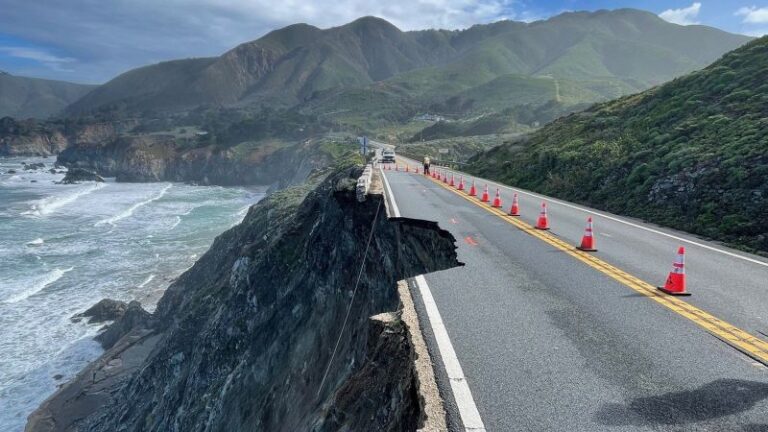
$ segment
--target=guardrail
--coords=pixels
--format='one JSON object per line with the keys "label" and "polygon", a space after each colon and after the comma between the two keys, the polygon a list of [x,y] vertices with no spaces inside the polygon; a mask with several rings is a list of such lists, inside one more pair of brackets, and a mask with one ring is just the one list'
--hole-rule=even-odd
{"label": "guardrail", "polygon": [[379,162],[379,155],[375,152],[370,158],[363,171],[362,175],[358,178],[356,186],[356,197],[359,202],[365,201],[366,197],[370,188],[373,170]]}

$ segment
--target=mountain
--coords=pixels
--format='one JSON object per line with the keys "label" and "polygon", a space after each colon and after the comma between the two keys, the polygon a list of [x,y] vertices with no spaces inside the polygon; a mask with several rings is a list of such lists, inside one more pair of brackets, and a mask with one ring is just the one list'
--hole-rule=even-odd
{"label": "mountain", "polygon": [[0,118],[8,116],[18,118],[46,118],[59,113],[66,107],[76,101],[95,88],[95,86],[41,79],[16,76],[0,71]]}
{"label": "mountain", "polygon": [[[434,30],[403,32],[383,19],[366,17],[342,26],[323,30],[302,23],[271,32],[258,40],[241,45],[215,58],[178,60],[145,67],[124,73],[68,107],[68,114],[80,114],[115,106],[131,110],[185,110],[203,105],[222,106],[310,106],[313,112],[346,118],[338,113],[371,108],[384,117],[404,117],[416,110],[459,105],[459,114],[556,100],[566,105],[602,100],[647,88],[709,64],[725,52],[746,43],[749,38],[702,26],[679,26],[662,20],[652,13],[628,9],[609,11],[566,13],[547,20],[530,23],[503,21],[458,31]],[[385,100],[383,108],[378,106],[378,97]]]}
{"label": "mountain", "polygon": [[135,109],[153,108],[180,109],[203,105],[234,105],[244,102],[293,104],[312,95],[315,91],[335,87],[364,85],[425,64],[433,56],[426,47],[384,20],[369,17],[360,19],[344,26],[325,30],[304,24],[293,25],[270,33],[256,41],[243,44],[215,58],[181,60],[162,63],[130,71],[114,79],[70,107],[69,112],[74,113],[88,111],[106,105],[122,102]]}
{"label": "mountain", "polygon": [[615,212],[638,217],[730,243],[743,248],[768,254],[768,144],[768,69],[768,37],[763,37],[727,54],[711,66],[645,92],[621,98],[557,120],[521,141],[508,143],[476,156],[470,168],[476,174],[504,181],[510,184]]}

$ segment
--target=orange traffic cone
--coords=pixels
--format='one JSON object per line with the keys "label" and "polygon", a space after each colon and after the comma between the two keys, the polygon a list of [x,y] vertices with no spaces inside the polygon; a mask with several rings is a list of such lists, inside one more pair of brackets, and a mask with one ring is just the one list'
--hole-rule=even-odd
{"label": "orange traffic cone", "polygon": [[499,188],[497,188],[496,191],[495,197],[492,204],[493,207],[498,208],[502,207],[502,202]]}
{"label": "orange traffic cone", "polygon": [[488,189],[488,185],[486,184],[484,188],[484,191],[482,195],[481,200],[483,202],[489,202],[489,196]]}
{"label": "orange traffic cone", "polygon": [[463,176],[460,176],[460,180],[457,188],[459,191],[463,191],[465,188],[464,182],[463,180]]}
{"label": "orange traffic cone", "polygon": [[395,171],[399,171],[399,165],[397,164],[395,164]]}
{"label": "orange traffic cone", "polygon": [[579,250],[593,252],[597,251],[595,241],[593,234],[593,224],[592,217],[588,217],[587,224],[585,232],[580,245],[578,248]]}
{"label": "orange traffic cone", "polygon": [[510,216],[520,216],[519,205],[518,199],[518,195],[519,194],[515,193],[513,195],[513,199],[511,207],[509,213]]}
{"label": "orange traffic cone", "polygon": [[473,178],[469,192],[469,196],[476,196],[477,192],[476,194],[475,180]]}
{"label": "orange traffic cone", "polygon": [[658,287],[658,289],[668,294],[678,296],[687,296],[692,294],[686,291],[685,273],[684,264],[684,258],[685,250],[683,246],[680,246],[677,253],[677,256],[673,264],[673,269],[669,274],[664,286],[665,287]]}
{"label": "orange traffic cone", "polygon": [[549,224],[548,219],[546,202],[542,202],[542,208],[535,227],[536,229],[545,230],[549,230]]}
{"label": "orange traffic cone", "polygon": [[448,177],[446,173],[444,171],[443,175],[443,178],[442,179],[443,183],[447,184],[448,182]]}
{"label": "orange traffic cone", "polygon": [[434,170],[431,171],[431,176],[433,179],[436,178],[436,171]]}
{"label": "orange traffic cone", "polygon": [[452,187],[456,186],[455,185],[454,178],[454,174],[452,174],[450,180],[449,185]]}

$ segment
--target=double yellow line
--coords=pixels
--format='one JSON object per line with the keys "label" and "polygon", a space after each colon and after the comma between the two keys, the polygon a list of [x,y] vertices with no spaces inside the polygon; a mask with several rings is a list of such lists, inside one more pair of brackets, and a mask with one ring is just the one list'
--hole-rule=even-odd
{"label": "double yellow line", "polygon": [[678,298],[663,293],[654,286],[588,253],[581,250],[546,231],[538,230],[517,218],[507,215],[504,211],[489,205],[430,176],[426,176],[433,182],[485,210],[521,230],[537,238],[608,276],[622,284],[668,308],[679,315],[688,319],[730,345],[763,364],[768,366],[768,342],[752,335]]}

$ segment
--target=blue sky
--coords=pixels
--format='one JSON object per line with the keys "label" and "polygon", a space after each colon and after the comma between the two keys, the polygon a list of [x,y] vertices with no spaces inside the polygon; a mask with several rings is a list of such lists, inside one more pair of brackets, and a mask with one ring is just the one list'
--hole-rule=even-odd
{"label": "blue sky", "polygon": [[298,22],[305,22],[321,27],[340,25],[365,15],[379,16],[406,30],[430,28],[465,28],[473,24],[508,19],[528,21],[543,19],[566,11],[608,9],[631,7],[650,11],[669,21],[683,25],[702,24],[717,27],[727,31],[755,36],[768,34],[768,0],[635,1],[629,0],[387,0],[163,0],[0,0],[0,69],[13,74],[87,83],[102,83],[129,69],[169,59],[218,55],[240,43],[258,38],[270,30]]}

